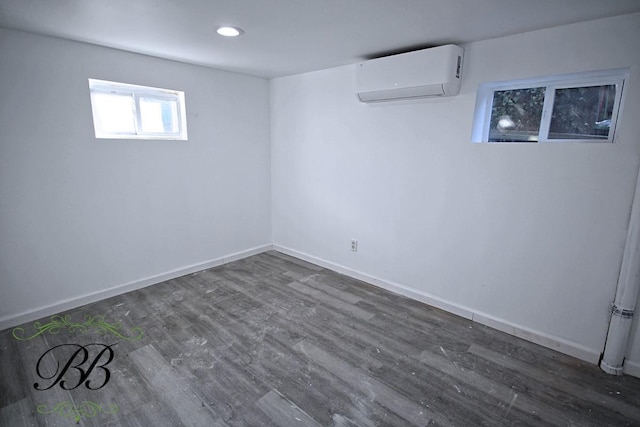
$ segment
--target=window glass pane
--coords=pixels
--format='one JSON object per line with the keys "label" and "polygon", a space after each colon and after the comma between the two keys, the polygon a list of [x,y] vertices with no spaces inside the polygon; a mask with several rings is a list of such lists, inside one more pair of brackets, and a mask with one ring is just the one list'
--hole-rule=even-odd
{"label": "window glass pane", "polygon": [[171,140],[187,140],[186,115],[185,109],[184,92],[166,89],[143,86],[93,79],[89,79],[89,84],[96,137],[110,139],[148,139]]}
{"label": "window glass pane", "polygon": [[107,93],[92,93],[92,106],[94,110],[94,118],[96,129],[101,132],[112,134],[135,134],[135,126],[133,116],[134,107],[132,95],[127,95]]}
{"label": "window glass pane", "polygon": [[603,85],[597,86],[556,89],[552,116],[550,126],[549,139],[601,139],[606,140],[609,136],[612,114],[614,106],[616,91],[616,85]]}
{"label": "window glass pane", "polygon": [[162,99],[146,97],[141,97],[139,102],[140,104],[141,122],[142,132],[147,133],[176,133],[179,131],[178,124],[178,111],[177,102],[173,100]]}
{"label": "window glass pane", "polygon": [[489,142],[537,142],[545,96],[545,87],[533,88],[495,91],[493,97],[489,135]]}

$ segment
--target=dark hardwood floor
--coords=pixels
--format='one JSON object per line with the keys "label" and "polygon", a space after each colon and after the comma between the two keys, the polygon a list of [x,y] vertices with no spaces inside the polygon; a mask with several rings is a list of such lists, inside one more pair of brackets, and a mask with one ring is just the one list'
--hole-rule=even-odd
{"label": "dark hardwood floor", "polygon": [[276,252],[269,252],[95,303],[53,317],[0,332],[0,425],[5,426],[316,426],[541,426],[640,426],[640,378],[607,376],[597,367],[322,268]]}

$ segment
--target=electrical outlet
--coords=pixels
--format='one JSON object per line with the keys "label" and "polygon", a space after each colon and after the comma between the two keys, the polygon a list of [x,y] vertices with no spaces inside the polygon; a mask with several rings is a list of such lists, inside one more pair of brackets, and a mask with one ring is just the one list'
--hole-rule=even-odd
{"label": "electrical outlet", "polygon": [[358,246],[358,241],[356,239],[352,239],[351,242],[351,251],[357,252]]}

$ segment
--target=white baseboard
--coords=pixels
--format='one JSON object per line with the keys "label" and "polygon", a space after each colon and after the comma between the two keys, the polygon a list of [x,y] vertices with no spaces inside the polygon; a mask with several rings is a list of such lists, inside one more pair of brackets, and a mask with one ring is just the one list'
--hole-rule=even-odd
{"label": "white baseboard", "polygon": [[624,374],[628,374],[628,375],[640,378],[640,363],[632,362],[628,361],[630,360],[625,360],[624,365],[624,371],[623,369]]}
{"label": "white baseboard", "polygon": [[[384,289],[427,304],[478,323],[526,340],[594,364],[598,363],[600,355],[600,350],[588,348],[576,343],[538,331],[521,326],[507,320],[494,317],[465,306],[430,295],[426,293],[361,272],[311,255],[278,245],[274,244],[273,249],[280,252],[321,266],[353,278],[363,281]],[[630,367],[631,370],[640,368],[637,364],[636,367]]]}
{"label": "white baseboard", "polygon": [[95,292],[72,298],[59,301],[53,304],[16,314],[13,314],[0,318],[0,330],[17,326],[24,323],[33,321],[84,305],[139,289],[165,281],[221,265],[267,251],[272,249],[273,245],[266,244],[203,262],[190,265],[152,276],[144,278],[131,282]]}
{"label": "white baseboard", "polygon": [[511,322],[478,312],[473,315],[473,321],[492,328],[554,350],[577,358],[592,364],[597,365],[600,357],[600,351],[589,348],[562,338],[521,326]]}
{"label": "white baseboard", "polygon": [[438,298],[429,295],[425,293],[414,290],[405,286],[390,282],[344,266],[311,255],[278,245],[273,244],[273,249],[277,251],[315,264],[345,275],[374,285],[381,288],[427,304],[467,319],[471,320],[473,315],[473,311],[463,306]]}

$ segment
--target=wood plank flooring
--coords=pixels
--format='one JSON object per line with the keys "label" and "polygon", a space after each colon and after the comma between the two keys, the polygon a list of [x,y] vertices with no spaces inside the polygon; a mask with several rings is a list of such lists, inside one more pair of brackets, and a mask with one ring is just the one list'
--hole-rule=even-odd
{"label": "wood plank flooring", "polygon": [[277,252],[268,252],[62,313],[66,318],[48,318],[0,332],[0,426],[476,426],[640,426],[640,379],[627,376],[614,378],[583,362]]}

